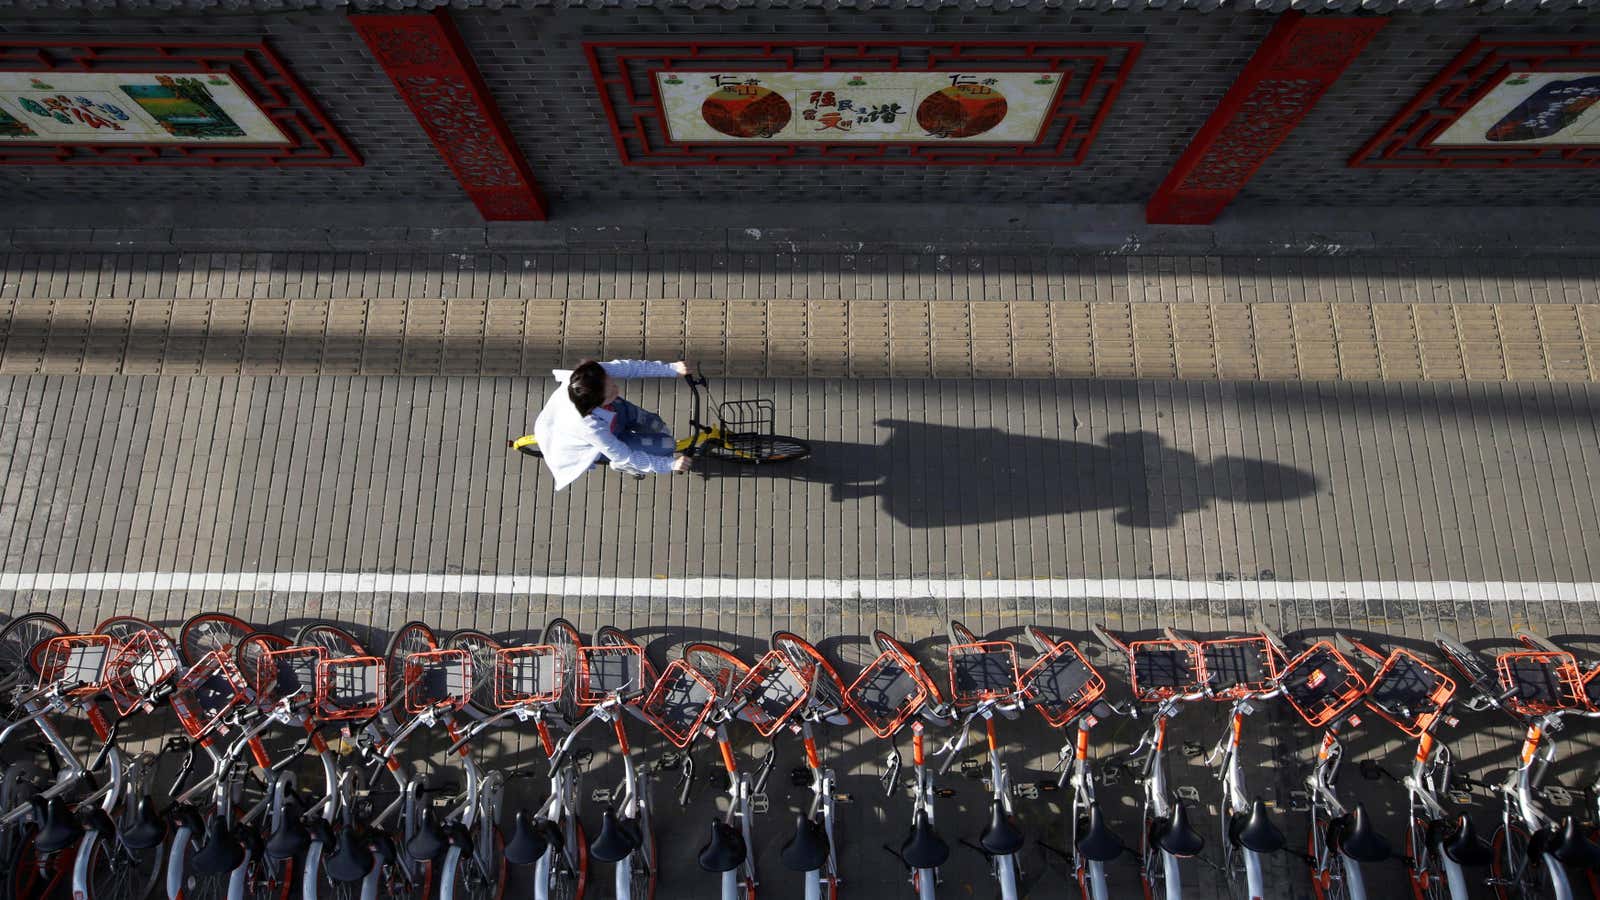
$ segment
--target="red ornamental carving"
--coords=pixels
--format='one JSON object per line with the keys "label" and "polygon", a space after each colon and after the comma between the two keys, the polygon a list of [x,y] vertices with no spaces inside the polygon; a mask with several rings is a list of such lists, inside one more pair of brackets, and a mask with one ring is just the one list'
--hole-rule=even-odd
{"label": "red ornamental carving", "polygon": [[547,206],[529,167],[511,135],[447,12],[440,10],[430,14],[384,15],[354,15],[349,18],[485,219],[493,221],[547,219]]}
{"label": "red ornamental carving", "polygon": [[1411,169],[1474,168],[1600,168],[1600,146],[1520,145],[1495,145],[1487,137],[1483,146],[1436,146],[1431,143],[1500,83],[1515,73],[1600,71],[1600,39],[1481,38],[1475,40],[1347,162],[1350,167]]}
{"label": "red ornamental carving", "polygon": [[[730,166],[828,164],[925,165],[1081,165],[1140,53],[1141,43],[1108,41],[1034,42],[898,41],[701,41],[682,43],[662,41],[587,42],[585,48],[622,163],[629,165],[668,166]],[[1063,82],[1036,141],[1030,144],[871,143],[773,142],[749,145],[680,143],[671,140],[653,78],[660,71],[840,71],[865,73],[889,71],[982,71],[995,69],[1038,71]],[[993,126],[1005,101],[987,101],[987,109],[967,108],[959,92],[930,108],[913,111],[922,120],[952,122],[951,135],[976,134]],[[771,128],[777,111],[744,107],[725,116],[718,110],[713,128],[741,137]]]}
{"label": "red ornamental carving", "polygon": [[242,167],[353,167],[362,165],[362,159],[265,42],[158,40],[152,41],[44,40],[15,37],[0,41],[0,71],[86,73],[215,73],[227,75],[288,140],[288,144],[254,145],[239,143],[151,144],[93,144],[0,142],[0,165],[132,165]]}
{"label": "red ornamental carving", "polygon": [[1146,206],[1148,221],[1153,224],[1206,224],[1214,221],[1368,43],[1388,20],[1381,18],[1310,17],[1293,12],[1283,14]]}

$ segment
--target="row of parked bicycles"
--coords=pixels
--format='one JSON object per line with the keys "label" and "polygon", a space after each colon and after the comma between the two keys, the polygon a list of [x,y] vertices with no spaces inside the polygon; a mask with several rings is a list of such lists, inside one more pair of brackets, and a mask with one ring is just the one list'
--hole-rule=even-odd
{"label": "row of parked bicycles", "polygon": [[[849,679],[804,636],[778,631],[758,659],[710,643],[691,643],[663,666],[626,632],[609,626],[588,637],[563,618],[550,622],[535,643],[507,645],[476,629],[440,636],[422,622],[404,624],[378,653],[332,622],[265,631],[227,614],[198,614],[172,633],[133,617],[116,617],[80,634],[49,614],[16,617],[0,633],[0,755],[0,870],[11,898],[139,899],[502,898],[516,872],[519,896],[654,898],[661,867],[654,782],[675,770],[681,795],[694,783],[695,744],[715,745],[726,789],[697,846],[703,882],[675,888],[674,895],[752,900],[777,863],[810,899],[841,896],[836,772],[826,762],[824,728],[858,721],[890,746],[881,776],[886,803],[909,803],[909,832],[892,848],[917,898],[936,898],[952,846],[936,821],[941,776],[976,743],[986,750],[988,813],[976,841],[1003,899],[1020,897],[1025,835],[1012,804],[1030,785],[1013,785],[1000,724],[1032,709],[1060,734],[1061,841],[1035,840],[1076,882],[1038,881],[1034,896],[1110,897],[1109,863],[1133,854],[1146,898],[1181,898],[1186,866],[1220,866],[1235,897],[1284,898],[1302,890],[1268,880],[1274,855],[1303,858],[1316,898],[1364,900],[1367,866],[1399,858],[1418,900],[1573,897],[1576,884],[1600,897],[1600,845],[1578,816],[1551,814],[1543,781],[1569,718],[1600,716],[1600,666],[1529,632],[1506,651],[1483,654],[1441,634],[1435,643],[1445,662],[1343,636],[1291,645],[1269,630],[1202,640],[1170,630],[1138,641],[1099,627],[1093,636],[1126,665],[1130,700],[1113,702],[1106,679],[1074,641],[1033,626],[1007,640],[981,638],[957,622],[948,627],[947,679],[937,681],[909,647],[881,630],[870,638],[875,657]],[[1322,735],[1305,789],[1306,839],[1294,847],[1248,779],[1249,718],[1269,702],[1281,702]],[[1371,712],[1416,742],[1406,776],[1407,829],[1399,842],[1380,836],[1363,806],[1340,799],[1341,731]],[[1460,709],[1507,714],[1524,734],[1515,765],[1497,786],[1502,810],[1489,828],[1454,803],[1462,781],[1440,732]],[[1226,728],[1207,759],[1221,779],[1213,848],[1194,821],[1195,791],[1168,782],[1168,725],[1187,705],[1226,702]],[[810,791],[776,860],[757,860],[755,833],[779,741],[797,741]],[[1143,788],[1143,820],[1137,835],[1114,834],[1095,795],[1110,771],[1132,772]],[[537,741],[544,764],[516,772],[481,761],[484,737],[508,729]],[[1144,736],[1110,766],[1093,758],[1093,729],[1114,716],[1145,720]],[[620,784],[586,792],[582,784],[596,745],[597,734],[621,760]],[[417,775],[426,746],[445,746],[459,777],[442,787]],[[507,781],[524,776],[548,781],[537,804],[507,808]],[[632,745],[644,727],[672,746],[647,760]],[[753,729],[768,750],[742,759],[735,729]]]}

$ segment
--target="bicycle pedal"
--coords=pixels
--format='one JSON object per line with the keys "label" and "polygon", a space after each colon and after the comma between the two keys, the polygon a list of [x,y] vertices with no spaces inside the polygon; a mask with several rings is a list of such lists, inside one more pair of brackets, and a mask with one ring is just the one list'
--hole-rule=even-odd
{"label": "bicycle pedal", "polygon": [[975,760],[970,759],[961,761],[959,768],[962,775],[970,779],[977,780],[983,778],[983,767]]}
{"label": "bicycle pedal", "polygon": [[1473,796],[1470,790],[1450,790],[1445,793],[1454,805],[1461,806],[1472,804]]}
{"label": "bicycle pedal", "polygon": [[768,811],[769,803],[768,797],[765,793],[751,795],[750,802],[752,811],[757,814],[764,814]]}
{"label": "bicycle pedal", "polygon": [[854,800],[853,794],[843,793],[835,793],[831,795],[835,803],[852,803]]}
{"label": "bicycle pedal", "polygon": [[1193,804],[1200,802],[1200,795],[1198,789],[1192,786],[1178,786],[1175,791],[1176,795],[1185,802]]}
{"label": "bicycle pedal", "polygon": [[1292,812],[1305,812],[1310,810],[1310,798],[1308,793],[1303,790],[1289,790],[1288,797],[1287,809]]}
{"label": "bicycle pedal", "polygon": [[1563,787],[1551,785],[1538,789],[1538,793],[1552,805],[1563,807],[1571,807],[1574,803],[1573,793]]}
{"label": "bicycle pedal", "polygon": [[1023,782],[1013,785],[1012,791],[1013,795],[1024,799],[1037,800],[1040,792],[1040,786],[1036,784]]}
{"label": "bicycle pedal", "polygon": [[591,802],[596,803],[610,803],[613,795],[613,790],[607,787],[593,788],[591,794]]}
{"label": "bicycle pedal", "polygon": [[1181,745],[1181,752],[1184,757],[1191,759],[1197,758],[1204,753],[1204,749],[1199,742],[1191,741],[1184,741]]}
{"label": "bicycle pedal", "polygon": [[1120,781],[1121,771],[1119,767],[1109,765],[1102,768],[1100,775],[1102,785],[1109,786],[1117,785]]}
{"label": "bicycle pedal", "polygon": [[954,797],[956,792],[953,789],[945,788],[937,789],[933,792],[936,798],[947,799]]}

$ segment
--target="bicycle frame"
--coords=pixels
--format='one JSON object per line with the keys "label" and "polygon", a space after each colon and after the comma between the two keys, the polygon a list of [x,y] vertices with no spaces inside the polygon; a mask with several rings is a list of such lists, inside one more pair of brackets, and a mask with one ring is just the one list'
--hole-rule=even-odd
{"label": "bicycle frame", "polygon": [[[947,771],[955,756],[966,744],[971,723],[976,719],[983,719],[987,744],[990,773],[991,801],[999,803],[1006,817],[1014,815],[1010,789],[1009,770],[1000,757],[993,715],[1003,707],[1015,710],[1020,708],[1021,702],[1015,694],[1008,697],[981,701],[961,719],[957,735],[945,744],[938,752],[946,757],[940,768],[941,774]],[[1020,866],[1014,854],[991,854],[984,850],[999,886],[1002,900],[1014,900],[1018,895],[1018,880],[1020,876]]]}
{"label": "bicycle frame", "polygon": [[800,727],[807,766],[811,776],[809,788],[812,795],[807,811],[807,818],[814,822],[820,813],[829,849],[822,868],[804,872],[804,900],[823,900],[825,884],[827,896],[836,898],[841,881],[839,877],[835,849],[836,781],[833,769],[823,767],[816,745],[813,720],[826,717],[821,711],[808,708],[803,711]]}
{"label": "bicycle frame", "polygon": [[727,796],[728,808],[723,815],[724,822],[732,827],[736,823],[746,846],[745,858],[740,866],[721,875],[721,900],[738,900],[742,897],[754,899],[759,884],[756,867],[753,818],[756,813],[765,811],[766,802],[765,787],[775,760],[775,753],[770,749],[758,766],[755,776],[739,771],[724,720],[714,725],[714,735],[728,779]]}
{"label": "bicycle frame", "polygon": [[1252,900],[1264,900],[1266,896],[1262,854],[1235,843],[1230,830],[1234,817],[1250,815],[1252,799],[1246,788],[1246,780],[1240,752],[1243,726],[1246,717],[1254,711],[1254,701],[1268,699],[1280,693],[1275,690],[1267,693],[1237,698],[1232,703],[1226,729],[1208,758],[1207,763],[1218,765],[1218,775],[1222,782],[1223,794],[1219,810],[1225,873],[1231,881],[1239,870],[1243,869],[1248,897]]}
{"label": "bicycle frame", "polygon": [[1345,816],[1348,811],[1338,799],[1335,785],[1343,757],[1343,746],[1337,735],[1345,719],[1337,719],[1324,730],[1317,754],[1317,762],[1306,782],[1310,793],[1309,859],[1314,880],[1325,887],[1334,879],[1333,867],[1338,864],[1347,900],[1366,900],[1365,884],[1359,862],[1329,845],[1328,829],[1332,822]]}
{"label": "bicycle frame", "polygon": [[1069,852],[1073,873],[1086,900],[1110,900],[1104,862],[1084,858],[1078,849],[1080,828],[1089,821],[1096,806],[1094,779],[1089,760],[1090,732],[1099,721],[1092,713],[1086,712],[1077,717],[1073,740],[1057,752],[1064,764],[1057,782],[1058,787],[1070,788],[1072,796],[1069,806]]}
{"label": "bicycle frame", "polygon": [[[1520,826],[1528,839],[1556,824],[1537,799],[1536,792],[1550,765],[1557,757],[1557,746],[1548,734],[1561,728],[1561,712],[1551,712],[1527,722],[1517,766],[1499,787],[1503,799],[1502,814],[1502,852],[1511,884],[1519,883],[1525,867],[1534,862],[1523,848],[1524,858],[1518,861],[1512,840],[1513,829]],[[1554,900],[1572,900],[1573,894],[1570,879],[1564,865],[1549,852],[1539,854],[1539,862]]]}
{"label": "bicycle frame", "polygon": [[1168,900],[1181,900],[1182,894],[1180,858],[1153,844],[1151,832],[1154,821],[1172,816],[1173,811],[1165,768],[1165,742],[1168,720],[1177,714],[1180,700],[1189,699],[1187,695],[1160,700],[1151,726],[1128,756],[1142,759],[1141,767],[1144,792],[1143,873],[1147,895],[1155,895],[1154,885],[1159,881],[1163,886],[1163,896]]}
{"label": "bicycle frame", "polygon": [[1415,884],[1421,872],[1424,879],[1436,863],[1444,874],[1447,892],[1452,900],[1469,900],[1472,896],[1464,870],[1450,855],[1435,848],[1428,832],[1428,823],[1445,818],[1448,814],[1438,796],[1449,783],[1453,759],[1447,746],[1435,738],[1430,728],[1419,736],[1410,773],[1401,781],[1408,791],[1408,825],[1410,837],[1409,867]]}
{"label": "bicycle frame", "polygon": [[[912,804],[912,821],[919,815],[925,816],[930,828],[935,824],[934,802],[935,790],[933,774],[926,765],[924,738],[924,725],[922,721],[912,721],[910,725],[912,732],[913,767],[915,780]],[[920,900],[935,900],[937,886],[940,880],[938,868],[909,867],[912,888]],[[891,749],[882,778],[886,795],[892,795],[897,785],[903,762],[897,745]]]}

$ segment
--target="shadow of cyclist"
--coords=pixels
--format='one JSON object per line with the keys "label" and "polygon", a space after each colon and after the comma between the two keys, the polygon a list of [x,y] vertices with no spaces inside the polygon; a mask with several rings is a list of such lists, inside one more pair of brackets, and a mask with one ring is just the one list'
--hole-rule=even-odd
{"label": "shadow of cyclist", "polygon": [[799,464],[792,474],[805,481],[828,484],[832,501],[878,496],[885,512],[898,522],[913,528],[945,527],[1101,510],[1117,510],[1116,524],[1137,528],[1171,528],[1188,512],[1208,508],[1213,500],[1256,503],[1278,502],[1309,496],[1320,486],[1312,473],[1265,460],[1224,456],[1203,464],[1193,454],[1167,446],[1159,435],[1147,432],[1112,433],[1099,443],[1042,438],[993,428],[977,429],[899,420],[879,420],[878,426],[891,429],[888,441],[875,445],[813,441],[813,457]]}

